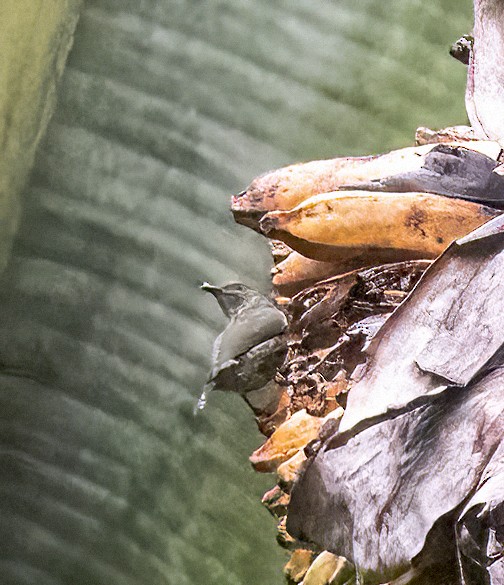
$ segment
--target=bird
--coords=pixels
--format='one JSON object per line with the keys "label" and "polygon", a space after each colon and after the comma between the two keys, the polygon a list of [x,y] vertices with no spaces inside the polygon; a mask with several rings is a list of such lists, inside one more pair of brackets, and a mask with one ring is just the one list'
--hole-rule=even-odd
{"label": "bird", "polygon": [[229,323],[214,341],[212,353],[212,366],[202,394],[197,404],[195,413],[205,407],[208,391],[215,390],[237,392],[247,400],[247,395],[266,386],[275,375],[277,370],[284,362],[287,351],[287,341],[284,334],[288,324],[285,314],[273,304],[273,302],[260,292],[241,283],[230,283],[220,287],[204,282],[200,287],[215,297],[222,311],[229,319]]}

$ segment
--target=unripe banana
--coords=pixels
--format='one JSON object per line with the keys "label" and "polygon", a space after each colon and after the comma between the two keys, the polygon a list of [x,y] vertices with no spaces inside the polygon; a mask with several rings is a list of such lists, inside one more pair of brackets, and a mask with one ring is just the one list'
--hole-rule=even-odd
{"label": "unripe banana", "polygon": [[425,193],[380,193],[360,191],[341,191],[316,195],[289,211],[274,211],[265,215],[260,223],[261,230],[269,236],[286,242],[290,247],[311,258],[328,260],[328,248],[355,248],[368,251],[372,249],[402,250],[424,258],[436,257],[454,240],[468,233],[501,212],[476,203]]}
{"label": "unripe banana", "polygon": [[[418,171],[423,166],[427,155],[437,144],[426,144],[421,146],[404,148],[378,156],[338,158],[291,165],[271,172],[256,178],[244,192],[232,198],[231,207],[236,221],[257,230],[260,217],[269,211],[291,209],[314,195],[334,191],[346,186],[377,180],[395,175]],[[501,150],[499,143],[488,141],[450,142],[451,147],[459,146],[485,155],[496,160]]]}

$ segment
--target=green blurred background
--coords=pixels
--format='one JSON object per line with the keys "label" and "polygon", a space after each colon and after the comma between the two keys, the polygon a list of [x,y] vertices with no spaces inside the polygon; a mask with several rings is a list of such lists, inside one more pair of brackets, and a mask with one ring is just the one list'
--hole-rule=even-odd
{"label": "green blurred background", "polygon": [[[43,460],[75,480],[72,491],[61,489],[61,480],[22,477],[21,490],[31,481],[39,487],[33,514],[48,548],[42,562],[34,551],[22,552],[53,583],[89,584],[270,585],[282,582],[281,568],[288,556],[275,544],[275,523],[260,503],[261,494],[274,484],[274,478],[253,473],[246,458],[262,440],[246,407],[236,396],[211,395],[206,410],[195,419],[191,413],[208,371],[212,340],[225,322],[214,301],[199,291],[198,283],[237,280],[268,290],[269,257],[265,241],[231,221],[229,195],[240,191],[259,173],[293,162],[340,155],[375,153],[413,144],[416,126],[439,127],[467,123],[464,108],[465,68],[448,55],[449,44],[471,29],[471,3],[458,0],[254,0],[86,0],[61,86],[57,108],[41,147],[23,202],[23,219],[3,287],[0,330],[0,355],[33,371],[49,371],[55,396],[26,389],[25,422],[48,440]],[[86,481],[105,494],[99,506],[88,488],[81,487]],[[60,499],[56,514],[44,513],[47,502]],[[112,503],[116,497],[126,504],[116,513]],[[97,560],[95,572],[86,572],[91,559]],[[57,549],[66,540],[70,551]],[[79,514],[87,519],[79,529]]]}

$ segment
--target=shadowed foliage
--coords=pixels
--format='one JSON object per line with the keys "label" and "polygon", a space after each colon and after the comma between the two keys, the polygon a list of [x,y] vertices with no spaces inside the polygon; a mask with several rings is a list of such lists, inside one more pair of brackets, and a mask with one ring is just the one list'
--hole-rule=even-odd
{"label": "shadowed foliage", "polygon": [[203,279],[219,284],[238,279],[265,289],[268,275],[267,254],[257,236],[233,224],[228,209],[228,193],[240,191],[256,174],[297,160],[382,151],[410,143],[416,125],[441,126],[465,121],[463,106],[464,68],[448,57],[449,44],[470,27],[470,6],[454,0],[341,2],[212,0],[207,2],[164,0],[90,0],[85,3],[60,91],[58,104],[23,199],[23,215],[10,264],[0,286],[0,542],[0,571],[2,584],[73,585],[262,584],[279,582],[283,554],[274,546],[274,525],[258,503],[260,493],[270,484],[247,467],[246,456],[260,440],[248,413],[235,397],[213,395],[204,414],[193,419],[192,410],[208,371],[211,342],[223,321],[212,301],[196,288]]}

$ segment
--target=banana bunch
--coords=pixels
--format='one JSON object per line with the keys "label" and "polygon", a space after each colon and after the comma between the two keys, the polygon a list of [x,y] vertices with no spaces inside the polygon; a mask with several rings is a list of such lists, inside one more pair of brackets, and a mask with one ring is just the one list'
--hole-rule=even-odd
{"label": "banana bunch", "polygon": [[319,280],[368,266],[417,259],[433,259],[443,252],[449,244],[501,213],[504,208],[504,177],[500,171],[501,146],[496,142],[476,140],[465,134],[457,135],[457,128],[449,132],[429,133],[429,142],[376,156],[346,157],[291,165],[256,178],[244,192],[232,198],[232,210],[237,222],[248,226],[274,240],[285,244],[273,272],[273,284],[281,294],[290,295]]}
{"label": "banana bunch", "polygon": [[417,145],[377,156],[349,157],[291,165],[256,178],[245,191],[231,199],[235,220],[270,238],[274,263],[272,281],[277,293],[277,303],[287,315],[287,358],[275,377],[280,396],[276,412],[255,410],[259,427],[269,439],[249,457],[253,467],[260,472],[277,472],[276,485],[265,494],[262,501],[279,522],[277,542],[292,552],[284,571],[289,581],[303,585],[318,583],[344,583],[351,579],[353,568],[347,560],[328,551],[310,550],[288,533],[286,522],[292,487],[304,468],[308,457],[338,425],[351,387],[351,375],[357,365],[365,361],[365,347],[392,312],[414,288],[432,260],[438,256],[455,240],[464,236],[504,211],[504,175],[501,171],[501,147],[497,142],[476,140],[470,128],[454,127],[435,132],[423,127],[417,131]]}
{"label": "banana bunch", "polygon": [[[440,147],[440,143],[430,143],[412,147],[408,147],[376,156],[354,157],[345,157],[294,164],[265,174],[253,180],[247,189],[238,195],[232,197],[231,208],[237,222],[258,229],[258,220],[264,213],[275,210],[289,210],[314,195],[348,188],[348,186],[363,185],[385,178],[420,171],[431,153]],[[470,151],[480,156],[496,161],[501,151],[500,145],[494,141],[461,140],[443,144],[454,150]]]}

